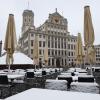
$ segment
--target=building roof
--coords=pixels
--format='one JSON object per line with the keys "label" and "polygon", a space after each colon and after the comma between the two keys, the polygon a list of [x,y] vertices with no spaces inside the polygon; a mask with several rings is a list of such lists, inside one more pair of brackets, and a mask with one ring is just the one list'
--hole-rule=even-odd
{"label": "building roof", "polygon": [[62,17],[58,12],[55,12],[50,15],[54,16],[57,16]]}
{"label": "building roof", "polygon": [[58,13],[57,8],[54,10],[57,10],[53,13],[49,15],[56,16],[63,17]]}
{"label": "building roof", "polygon": [[[24,54],[20,52],[15,52],[13,56],[14,60],[13,64],[34,64],[34,61],[30,58]],[[6,54],[5,52],[5,56],[4,54],[1,58],[0,56],[0,63],[1,65],[6,64]]]}
{"label": "building roof", "polygon": [[32,10],[24,10],[23,15],[26,16],[24,15],[28,16],[26,15],[30,16],[28,15],[34,16],[34,14]]}

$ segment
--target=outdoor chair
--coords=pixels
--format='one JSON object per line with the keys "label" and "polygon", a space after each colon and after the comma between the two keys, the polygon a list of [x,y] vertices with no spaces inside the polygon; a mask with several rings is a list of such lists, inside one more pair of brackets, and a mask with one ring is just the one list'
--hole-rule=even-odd
{"label": "outdoor chair", "polygon": [[94,82],[94,77],[78,77],[78,82]]}
{"label": "outdoor chair", "polygon": [[42,71],[42,75],[46,75],[47,74],[46,71]]}
{"label": "outdoor chair", "polygon": [[57,72],[57,69],[55,69],[55,72]]}
{"label": "outdoor chair", "polygon": [[26,78],[34,78],[34,72],[27,72],[26,74]]}
{"label": "outdoor chair", "polygon": [[95,72],[100,72],[100,67],[99,69],[95,69]]}
{"label": "outdoor chair", "polygon": [[28,72],[26,73],[25,82],[26,88],[30,88],[38,86],[37,85],[37,84],[34,72]]}
{"label": "outdoor chair", "polygon": [[58,80],[62,80],[71,81],[73,82],[72,77],[58,77]]}
{"label": "outdoor chair", "polygon": [[3,95],[7,93],[2,94],[4,93],[3,92],[5,88],[8,89],[8,95],[11,95],[11,91],[12,83],[11,85],[8,81],[8,79],[7,75],[0,75],[0,97],[3,98],[5,96]]}

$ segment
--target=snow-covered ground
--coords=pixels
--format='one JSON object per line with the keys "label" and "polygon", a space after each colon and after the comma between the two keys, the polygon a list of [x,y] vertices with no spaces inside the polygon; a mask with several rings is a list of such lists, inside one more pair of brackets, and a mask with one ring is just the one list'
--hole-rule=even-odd
{"label": "snow-covered ground", "polygon": [[[93,75],[87,75],[86,70],[85,69],[77,68],[71,68],[67,71],[60,74],[62,75],[58,75],[58,79],[61,78],[65,79],[66,80],[66,78],[72,77],[72,80],[75,81],[71,83],[71,86],[70,91],[84,92],[87,93],[100,93],[100,89],[98,88],[100,88],[97,83],[94,82],[96,81],[92,82],[82,82],[84,83],[80,82],[76,82],[78,81],[78,77],[85,77],[86,79],[89,78],[94,78]],[[56,80],[47,80],[46,83],[45,88],[48,89],[59,90],[63,90],[67,91],[67,83],[66,82],[68,81],[61,80],[62,81]],[[72,76],[71,73],[74,72],[75,76]]]}
{"label": "snow-covered ground", "polygon": [[[97,94],[95,93],[99,94],[100,92],[99,87],[97,83],[93,83],[83,82],[85,83],[79,82],[72,82],[71,85],[70,91],[82,92],[87,93],[93,93]],[[45,88],[48,89],[56,90],[60,90],[67,91],[67,81],[63,80],[46,80]]]}
{"label": "snow-covered ground", "polygon": [[40,89],[36,89],[32,88],[32,89],[27,90],[23,92],[7,98],[4,100],[67,100],[65,99],[70,100],[100,100],[100,95],[98,94],[83,93],[76,92],[62,91],[54,90]]}
{"label": "snow-covered ground", "polygon": [[53,80],[49,79],[47,80],[46,81],[45,87],[46,89],[59,90],[67,90],[67,81],[65,80]]}
{"label": "snow-covered ground", "polygon": [[97,83],[93,83],[79,82],[73,82],[71,83],[71,87],[70,91],[74,91],[77,92],[75,91],[79,92],[90,93],[95,93],[99,94],[100,92],[100,91],[99,87]]}

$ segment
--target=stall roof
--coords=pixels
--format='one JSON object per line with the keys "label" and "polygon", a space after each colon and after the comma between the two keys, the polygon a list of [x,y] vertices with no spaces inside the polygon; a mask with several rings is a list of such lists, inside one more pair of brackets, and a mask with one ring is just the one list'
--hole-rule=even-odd
{"label": "stall roof", "polygon": [[[23,53],[19,52],[15,52],[13,56],[14,60],[13,64],[34,64],[34,61],[26,55]],[[1,65],[6,64],[6,53],[1,57],[0,58],[0,63]]]}

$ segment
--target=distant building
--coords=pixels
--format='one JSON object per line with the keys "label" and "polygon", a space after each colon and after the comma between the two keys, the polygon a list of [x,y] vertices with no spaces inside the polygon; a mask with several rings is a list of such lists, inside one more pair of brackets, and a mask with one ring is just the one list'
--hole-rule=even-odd
{"label": "distant building", "polygon": [[96,64],[99,65],[100,65],[100,45],[95,45],[94,48],[95,46],[96,54],[96,58],[95,56],[96,60]]}
{"label": "distant building", "polygon": [[70,66],[71,66],[76,63],[76,54],[75,56],[76,48],[77,40],[77,36],[69,35],[68,42],[68,61]]}
{"label": "distant building", "polygon": [[0,41],[0,56],[1,58],[2,50],[2,41]]}

